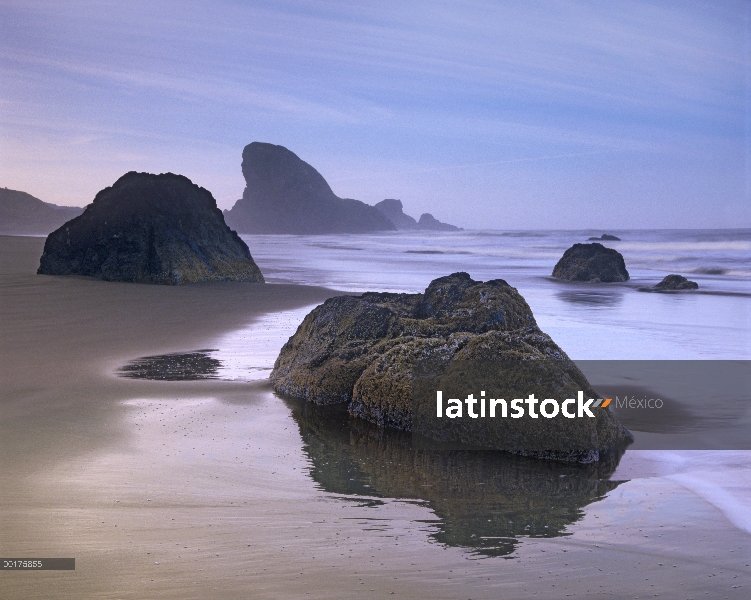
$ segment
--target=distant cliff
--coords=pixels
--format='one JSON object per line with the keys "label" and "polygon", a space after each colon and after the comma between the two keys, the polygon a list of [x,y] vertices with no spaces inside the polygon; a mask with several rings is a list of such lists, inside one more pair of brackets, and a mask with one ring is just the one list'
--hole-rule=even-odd
{"label": "distant cliff", "polygon": [[385,216],[391,221],[398,230],[423,230],[446,231],[461,231],[461,228],[441,222],[434,218],[432,214],[426,213],[421,215],[419,222],[412,217],[403,212],[403,206],[401,201],[396,199],[385,199],[374,206]]}
{"label": "distant cliff", "polygon": [[159,175],[129,172],[116,181],[112,186],[100,191],[82,214],[66,223],[47,237],[38,273],[50,275],[84,275],[104,280],[174,285],[202,281],[227,281],[264,282],[263,276],[253,260],[246,244],[225,223],[223,216],[210,192],[194,184],[186,177],[169,173]]}
{"label": "distant cliff", "polygon": [[376,208],[356,200],[338,198],[318,171],[289,150],[282,146],[258,142],[254,142],[245,147],[243,154],[242,171],[247,184],[242,198],[225,214],[227,225],[241,233],[302,234],[357,233],[396,230],[395,226]]}
{"label": "distant cliff", "polygon": [[58,228],[67,221],[83,213],[83,208],[66,206],[59,206],[44,202],[25,192],[13,190],[6,188],[0,188],[0,234],[11,235],[46,235]]}

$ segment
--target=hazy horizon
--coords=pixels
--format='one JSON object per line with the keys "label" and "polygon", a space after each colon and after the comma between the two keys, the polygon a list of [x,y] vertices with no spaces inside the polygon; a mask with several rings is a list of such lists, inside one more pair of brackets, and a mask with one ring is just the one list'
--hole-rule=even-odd
{"label": "hazy horizon", "polygon": [[751,3],[549,2],[542,7],[509,3],[380,3],[361,7],[337,2],[257,2],[252,7],[233,2],[186,2],[178,11],[166,5],[74,2],[68,3],[8,1],[0,6],[0,42],[3,85],[0,89],[0,186],[23,191],[52,204],[83,206],[127,171],[178,172],[211,191],[222,209],[230,208],[244,191],[240,162],[243,147],[254,140],[284,145],[319,171],[338,195],[374,204],[386,198],[400,198],[408,215],[430,212],[438,219],[470,229],[519,230],[734,229],[751,227]]}

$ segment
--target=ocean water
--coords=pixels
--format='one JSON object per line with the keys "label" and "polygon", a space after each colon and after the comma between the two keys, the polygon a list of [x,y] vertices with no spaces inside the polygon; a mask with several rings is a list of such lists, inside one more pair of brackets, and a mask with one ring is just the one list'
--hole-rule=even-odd
{"label": "ocean water", "polygon": [[[420,292],[435,278],[459,271],[468,272],[475,280],[503,279],[518,289],[530,305],[538,323],[573,359],[612,360],[751,359],[751,229],[727,230],[620,230],[607,232],[622,238],[620,242],[603,242],[605,246],[618,250],[624,257],[631,281],[621,284],[587,284],[559,282],[551,277],[552,269],[567,248],[602,231],[482,231],[315,236],[267,235],[244,237],[268,282],[320,285],[351,292],[377,291]],[[651,293],[643,291],[673,273],[681,274],[699,283],[699,293]]]}
{"label": "ocean water", "polygon": [[[268,282],[318,285],[355,293],[367,291],[421,292],[434,278],[465,270],[476,280],[503,279],[520,291],[531,307],[539,324],[575,361],[733,361],[735,367],[751,358],[751,229],[718,231],[608,231],[623,241],[603,243],[622,253],[632,280],[621,284],[581,284],[560,282],[550,277],[554,266],[567,247],[602,233],[594,231],[483,231],[321,236],[248,236],[244,238]],[[751,453],[745,446],[722,445],[724,422],[720,428],[688,405],[695,426],[685,436],[633,429],[638,442],[625,453],[615,471],[598,475],[614,485],[602,490],[592,487],[591,475],[580,473],[576,478],[581,497],[563,493],[558,509],[582,515],[584,506],[609,495],[612,506],[628,505],[629,493],[680,488],[716,508],[738,529],[751,533]],[[350,424],[327,431],[329,420],[305,413],[316,409],[290,406],[300,428],[302,448],[311,461],[310,475],[324,490],[354,499],[359,497],[418,498],[435,510],[442,528],[439,537],[456,536],[458,545],[495,556],[513,551],[515,541],[531,533],[501,526],[483,516],[495,514],[500,506],[519,511],[524,499],[510,500],[504,487],[486,503],[475,504],[471,497],[446,496],[472,504],[455,523],[442,514],[442,500],[426,492],[398,487],[399,477],[376,479],[359,465],[376,463],[382,458],[368,446],[351,445]],[[249,380],[265,378],[272,368],[276,353],[313,306],[268,315],[211,343],[219,363],[218,377]],[[509,470],[549,491],[562,474],[537,472],[535,462],[520,466],[512,460],[493,459],[493,469]],[[666,294],[643,291],[673,272],[699,282],[699,292]],[[751,389],[735,401],[732,428],[746,444],[751,416]],[[486,472],[480,455],[455,458],[436,458],[436,474],[447,468],[441,461],[458,460],[468,472],[484,472],[477,481],[510,479]],[[465,528],[482,516],[482,539],[503,540],[486,547],[464,539]],[[420,452],[387,435],[380,441],[389,451]],[[549,534],[564,536],[579,517],[572,516],[568,522]],[[700,449],[692,449],[692,440],[702,436],[709,441]],[[520,512],[514,522],[532,518]]]}

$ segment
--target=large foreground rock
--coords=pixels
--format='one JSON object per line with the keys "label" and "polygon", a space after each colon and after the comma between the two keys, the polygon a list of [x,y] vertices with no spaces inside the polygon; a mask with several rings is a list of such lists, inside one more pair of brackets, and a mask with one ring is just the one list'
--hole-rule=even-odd
{"label": "large foreground rock", "polygon": [[105,280],[165,284],[172,285],[209,280],[263,282],[263,276],[251,256],[247,245],[225,224],[223,216],[210,192],[194,184],[185,177],[169,173],[159,175],[129,172],[116,181],[114,185],[99,192],[83,214],[66,223],[47,237],[38,274],[61,275],[83,275]]}
{"label": "large foreground rock", "polygon": [[654,286],[654,289],[660,291],[696,290],[699,286],[696,282],[689,280],[683,276],[675,274],[671,274],[666,276],[662,281]]}
{"label": "large foreground rock", "polygon": [[619,282],[628,281],[630,277],[622,255],[614,249],[608,248],[598,243],[583,244],[577,243],[567,250],[555,266],[552,273],[553,277],[568,281],[600,283]]}
{"label": "large foreground rock", "polygon": [[540,331],[524,298],[503,280],[475,282],[464,272],[434,280],[423,294],[367,293],[361,296],[341,296],[330,299],[310,313],[282,349],[270,377],[275,391],[319,404],[347,403],[351,414],[382,426],[411,431],[442,441],[458,441],[528,456],[578,462],[593,462],[632,438],[607,409],[597,409],[595,418],[514,419],[507,418],[455,421],[433,419],[437,389],[445,392],[447,398],[464,398],[470,393],[488,392],[488,397],[525,398],[532,392],[539,398],[576,398],[579,390],[588,398],[598,397],[582,373],[550,337]]}
{"label": "large foreground rock", "polygon": [[245,147],[243,152],[242,171],[247,185],[242,197],[225,215],[228,225],[242,233],[281,234],[308,234],[359,233],[396,230],[395,226],[376,208],[356,200],[337,197],[321,174],[314,168],[285,147],[261,142],[254,142]]}

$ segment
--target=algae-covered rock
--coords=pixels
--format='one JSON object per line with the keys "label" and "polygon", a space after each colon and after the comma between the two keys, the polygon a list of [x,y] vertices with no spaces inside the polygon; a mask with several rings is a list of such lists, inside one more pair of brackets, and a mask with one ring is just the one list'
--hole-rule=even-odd
{"label": "algae-covered rock", "polygon": [[608,248],[598,243],[584,244],[578,243],[567,249],[552,271],[552,277],[568,281],[600,283],[625,282],[630,278],[622,255],[614,249]]}
{"label": "algae-covered rock", "polygon": [[282,349],[270,377],[276,392],[322,404],[348,403],[349,413],[377,425],[411,431],[435,440],[457,442],[529,456],[577,462],[599,461],[600,455],[632,439],[608,409],[597,409],[593,418],[502,418],[455,421],[435,418],[436,391],[441,390],[449,398],[463,398],[470,393],[488,393],[488,398],[525,398],[532,393],[541,398],[577,398],[580,392],[590,398],[598,397],[581,372],[551,338],[538,329],[530,308],[518,291],[503,280],[476,282],[463,272],[434,280],[423,294],[366,293],[361,296],[342,296],[330,299],[310,313]]}
{"label": "algae-covered rock", "polygon": [[83,275],[109,281],[139,282],[174,285],[202,281],[229,281],[264,282],[263,275],[253,260],[246,244],[227,225],[210,192],[194,184],[186,177],[169,173],[159,175],[129,172],[100,192],[82,214],[66,223],[47,237],[38,273],[52,275]]}

